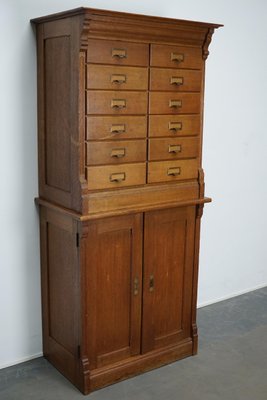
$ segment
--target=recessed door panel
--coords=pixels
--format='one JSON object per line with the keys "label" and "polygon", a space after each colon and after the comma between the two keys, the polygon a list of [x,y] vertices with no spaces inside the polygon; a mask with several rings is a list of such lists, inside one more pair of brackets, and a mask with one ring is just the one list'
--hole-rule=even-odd
{"label": "recessed door panel", "polygon": [[174,344],[190,336],[193,260],[195,207],[183,207],[171,209],[145,213],[144,250],[144,270],[143,293],[143,315],[142,352],[150,351],[162,347]]}
{"label": "recessed door panel", "polygon": [[132,215],[98,220],[89,223],[86,256],[86,296],[87,312],[89,316],[87,328],[90,340],[88,345],[89,361],[92,368],[97,368],[129,357],[140,353],[141,294],[142,276],[142,214]]}

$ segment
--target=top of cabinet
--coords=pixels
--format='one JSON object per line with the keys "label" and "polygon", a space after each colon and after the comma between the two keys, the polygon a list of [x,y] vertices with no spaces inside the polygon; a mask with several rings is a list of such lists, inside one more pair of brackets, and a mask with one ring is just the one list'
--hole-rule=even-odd
{"label": "top of cabinet", "polygon": [[52,14],[45,16],[37,18],[31,19],[31,22],[36,23],[36,24],[64,18],[71,17],[79,15],[89,15],[96,18],[99,17],[111,17],[129,20],[141,20],[159,23],[177,24],[186,26],[190,26],[209,27],[218,28],[224,26],[221,24],[209,23],[205,22],[193,21],[178,19],[153,16],[141,14],[120,12],[101,9],[98,9],[83,7],[73,9],[69,10]]}
{"label": "top of cabinet", "polygon": [[107,37],[115,39],[127,40],[127,38],[135,39],[136,42],[149,42],[178,43],[193,46],[202,46],[204,42],[209,42],[215,29],[224,25],[218,24],[175,19],[120,12],[82,7],[33,19],[30,21],[38,25],[68,18],[75,18],[80,25],[81,29],[81,33],[87,36],[96,38]]}

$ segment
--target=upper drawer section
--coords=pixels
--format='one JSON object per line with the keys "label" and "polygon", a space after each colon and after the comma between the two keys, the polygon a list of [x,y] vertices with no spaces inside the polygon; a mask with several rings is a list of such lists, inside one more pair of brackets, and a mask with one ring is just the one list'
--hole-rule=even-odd
{"label": "upper drawer section", "polygon": [[114,41],[89,39],[88,41],[87,62],[96,63],[119,65],[148,66],[149,61],[149,46],[146,44],[132,43],[121,41]]}
{"label": "upper drawer section", "polygon": [[201,71],[197,70],[170,69],[157,68],[151,68],[150,73],[150,90],[179,91],[201,91],[201,85],[202,75]]}
{"label": "upper drawer section", "polygon": [[147,90],[148,84],[148,69],[146,68],[113,66],[102,66],[91,64],[87,65],[87,88],[91,89],[132,90]]}
{"label": "upper drawer section", "polygon": [[113,115],[130,114],[138,114],[145,115],[147,111],[147,92],[133,92],[123,91],[119,92],[109,91],[87,91],[87,114],[109,114]]}
{"label": "upper drawer section", "polygon": [[176,68],[201,69],[203,64],[202,55],[202,49],[198,48],[179,46],[160,45],[153,44],[151,47],[151,58],[150,65],[153,66]]}

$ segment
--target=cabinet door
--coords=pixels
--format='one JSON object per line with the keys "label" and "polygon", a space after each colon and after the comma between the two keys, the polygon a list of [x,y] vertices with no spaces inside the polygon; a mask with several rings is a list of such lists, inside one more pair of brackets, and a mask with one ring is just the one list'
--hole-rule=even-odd
{"label": "cabinet door", "polygon": [[143,304],[143,314],[142,353],[162,347],[175,344],[184,339],[190,337],[191,321],[192,287],[194,243],[195,207],[182,207],[172,209],[148,212],[145,215],[144,248]]}
{"label": "cabinet door", "polygon": [[140,353],[141,300],[142,276],[142,214],[136,214],[111,218],[100,219],[89,223],[85,249],[86,281],[85,291],[86,295],[86,301],[85,305],[87,319],[86,323],[88,343],[88,352],[90,368],[98,368]]}

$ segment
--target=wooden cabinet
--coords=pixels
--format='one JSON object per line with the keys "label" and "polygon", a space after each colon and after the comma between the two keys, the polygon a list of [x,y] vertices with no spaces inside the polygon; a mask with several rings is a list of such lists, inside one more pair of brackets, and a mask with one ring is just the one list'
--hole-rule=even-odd
{"label": "wooden cabinet", "polygon": [[196,308],[200,222],[204,203],[211,201],[204,196],[204,173],[201,165],[204,73],[209,44],[214,30],[221,25],[113,12],[109,11],[81,8],[32,20],[36,25],[38,56],[38,128],[40,221],[43,319],[43,347],[45,357],[85,394],[103,386],[196,353],[197,345]]}

